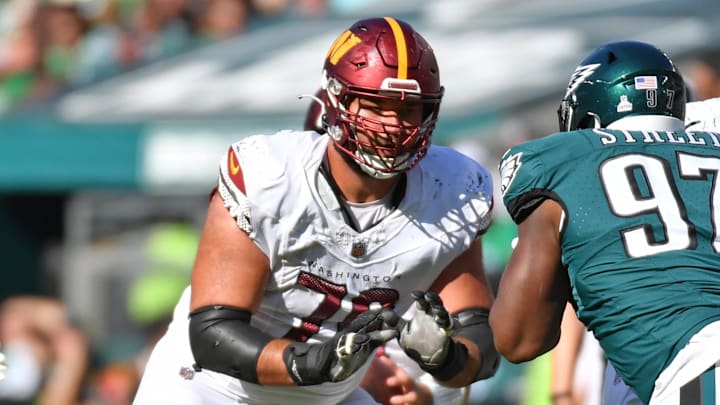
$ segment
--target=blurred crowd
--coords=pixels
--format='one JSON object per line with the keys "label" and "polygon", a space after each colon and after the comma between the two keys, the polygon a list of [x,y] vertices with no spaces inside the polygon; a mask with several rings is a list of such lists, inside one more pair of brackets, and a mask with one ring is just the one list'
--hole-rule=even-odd
{"label": "blurred crowd", "polygon": [[[129,405],[132,401],[150,351],[169,323],[174,305],[189,282],[190,270],[199,238],[199,231],[195,226],[182,222],[161,222],[147,227],[148,232],[142,239],[143,248],[133,254],[143,258],[140,266],[128,283],[116,283],[112,287],[116,294],[105,294],[117,323],[109,338],[97,339],[88,324],[77,319],[61,299],[48,294],[16,294],[0,300],[0,350],[6,357],[7,369],[0,385],[0,405]],[[112,244],[112,237],[99,243]]]}
{"label": "blurred crowd", "polygon": [[363,2],[356,0],[114,0],[0,0],[0,113],[22,106],[50,101],[68,87],[82,86],[209,43],[244,33],[251,29],[288,18],[313,18],[326,16],[336,11],[343,10]]}

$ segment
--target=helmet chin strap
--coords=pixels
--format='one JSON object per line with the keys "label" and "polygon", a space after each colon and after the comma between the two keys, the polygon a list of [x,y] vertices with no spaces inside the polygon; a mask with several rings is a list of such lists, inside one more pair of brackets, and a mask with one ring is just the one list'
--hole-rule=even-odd
{"label": "helmet chin strap", "polygon": [[338,143],[339,142],[333,142],[334,146],[333,146],[337,151],[341,157],[352,169],[354,171],[359,174],[364,176],[373,177],[367,170],[372,170],[372,168],[367,168],[363,165],[355,158],[349,154],[342,150]]}
{"label": "helmet chin strap", "polygon": [[[345,156],[352,167],[360,169],[362,173],[377,179],[388,179],[396,176],[400,172],[383,172],[376,167],[384,167],[387,163],[390,168],[396,158],[384,158],[364,151],[360,148],[356,148],[354,152],[356,159],[352,159],[347,153],[340,151],[341,155]],[[328,135],[339,145],[346,136],[339,125],[329,126],[327,130]],[[405,158],[406,154],[400,157]]]}
{"label": "helmet chin strap", "polygon": [[377,155],[368,153],[360,148],[355,150],[355,154],[358,158],[358,164],[363,171],[370,176],[377,179],[389,179],[399,174],[403,168],[407,166],[409,159],[400,167],[398,167],[399,171],[387,172],[380,171],[375,167],[383,167],[386,165],[390,167],[394,167],[393,162],[398,159],[402,160],[407,158],[407,154],[396,157],[388,158],[383,158]]}

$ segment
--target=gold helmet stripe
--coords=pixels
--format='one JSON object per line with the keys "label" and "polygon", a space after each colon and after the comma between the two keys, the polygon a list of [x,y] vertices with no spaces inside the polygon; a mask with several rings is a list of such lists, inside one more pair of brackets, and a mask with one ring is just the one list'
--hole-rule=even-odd
{"label": "gold helmet stripe", "polygon": [[397,79],[407,79],[408,61],[407,47],[403,31],[399,23],[394,19],[390,17],[384,17],[384,18],[391,28],[395,39],[397,49],[398,61],[398,68]]}

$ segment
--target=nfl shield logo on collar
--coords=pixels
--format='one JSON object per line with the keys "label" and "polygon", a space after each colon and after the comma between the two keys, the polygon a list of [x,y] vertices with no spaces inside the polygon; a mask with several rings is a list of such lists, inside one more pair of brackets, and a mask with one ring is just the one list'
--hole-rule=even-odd
{"label": "nfl shield logo on collar", "polygon": [[363,256],[366,252],[366,242],[362,241],[357,241],[352,243],[351,254],[352,256],[357,258],[358,257]]}
{"label": "nfl shield logo on collar", "polygon": [[179,372],[179,376],[184,379],[187,380],[192,380],[194,377],[195,371],[192,369],[188,367],[181,367]]}

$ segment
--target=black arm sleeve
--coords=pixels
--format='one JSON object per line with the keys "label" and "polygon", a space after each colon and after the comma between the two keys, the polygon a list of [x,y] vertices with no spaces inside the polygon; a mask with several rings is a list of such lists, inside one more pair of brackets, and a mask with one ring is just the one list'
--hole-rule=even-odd
{"label": "black arm sleeve", "polygon": [[537,207],[547,199],[551,199],[561,204],[565,208],[561,198],[555,193],[549,190],[540,189],[536,189],[525,193],[518,197],[510,201],[507,205],[508,212],[515,223],[518,224],[522,223]]}
{"label": "black arm sleeve", "polygon": [[189,331],[191,348],[197,367],[204,368],[223,373],[253,383],[258,383],[257,368],[258,357],[272,337],[250,326],[251,313],[245,310],[215,305],[200,308],[190,313],[190,322]]}
{"label": "black arm sleeve", "polygon": [[456,326],[454,336],[461,336],[475,343],[479,349],[482,357],[482,365],[476,376],[475,381],[488,378],[494,375],[499,365],[500,357],[494,345],[493,336],[488,321],[489,309],[476,307],[461,311],[452,315]]}

